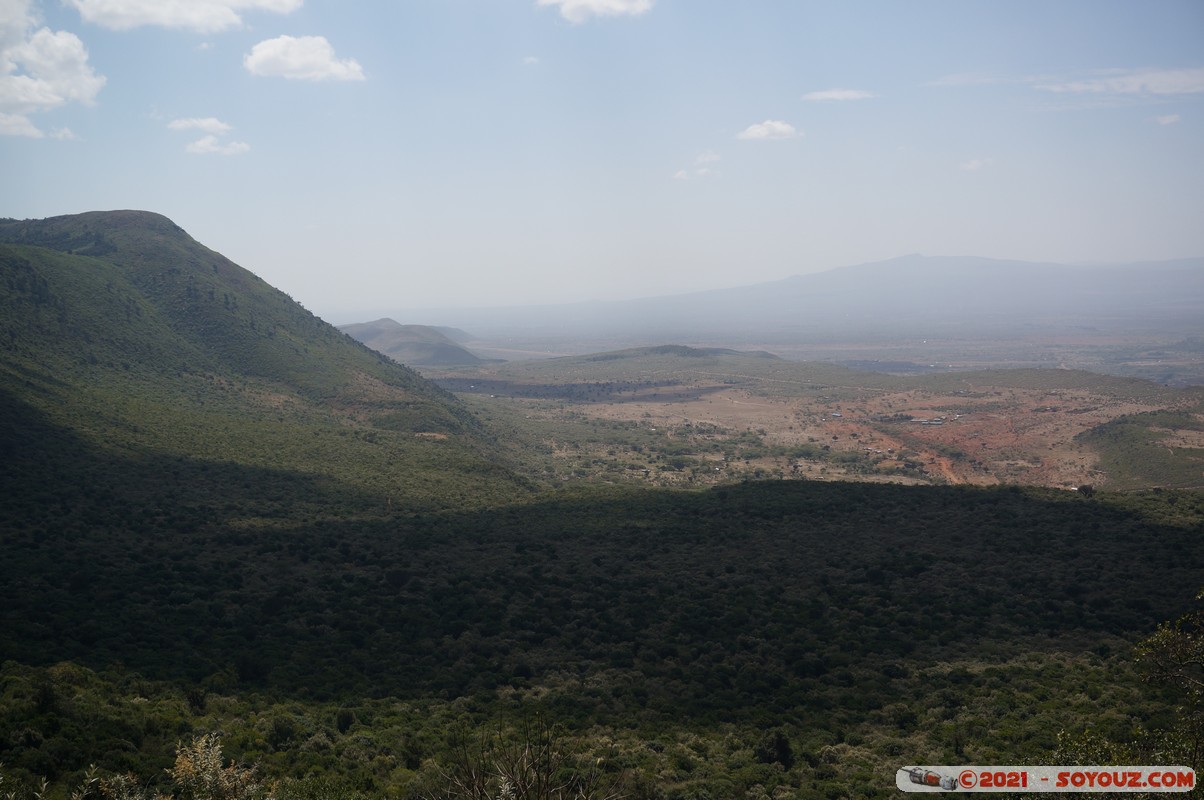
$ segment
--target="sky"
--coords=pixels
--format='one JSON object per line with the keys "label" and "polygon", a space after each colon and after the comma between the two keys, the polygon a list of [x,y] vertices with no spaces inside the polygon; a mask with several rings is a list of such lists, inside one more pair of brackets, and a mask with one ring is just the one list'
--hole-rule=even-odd
{"label": "sky", "polygon": [[1071,263],[1109,263],[1204,256],[1204,3],[1199,0],[525,0],[0,0],[0,216],[28,219],[120,207],[156,211],[333,323],[362,321],[400,309],[458,308],[625,299],[742,285],[915,253]]}

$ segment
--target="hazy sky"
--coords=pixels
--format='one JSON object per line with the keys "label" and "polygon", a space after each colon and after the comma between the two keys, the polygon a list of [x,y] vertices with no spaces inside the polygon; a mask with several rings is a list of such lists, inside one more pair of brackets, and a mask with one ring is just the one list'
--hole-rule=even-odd
{"label": "hazy sky", "polygon": [[1204,1],[924,0],[0,0],[0,216],[27,218],[122,207],[157,211],[331,321],[346,322],[391,309],[613,299],[739,285],[915,252],[1072,262],[1204,256]]}

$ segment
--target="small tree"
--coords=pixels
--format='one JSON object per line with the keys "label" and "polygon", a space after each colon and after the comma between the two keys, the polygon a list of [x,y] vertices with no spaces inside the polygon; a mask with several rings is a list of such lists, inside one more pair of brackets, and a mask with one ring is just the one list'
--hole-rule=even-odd
{"label": "small tree", "polygon": [[[1173,756],[1177,762],[1197,770],[1204,765],[1204,611],[1198,610],[1181,617],[1174,622],[1161,624],[1154,634],[1139,644],[1137,648],[1138,661],[1148,669],[1147,680],[1169,685],[1177,691],[1181,702],[1178,709],[1179,721],[1174,730],[1166,732],[1164,744],[1168,756]],[[1204,590],[1195,599],[1204,601]]]}
{"label": "small tree", "polygon": [[[1173,687],[1179,698],[1176,724],[1166,730],[1150,731],[1139,729],[1128,741],[1116,741],[1089,729],[1076,732],[1061,731],[1052,763],[1085,765],[1138,764],[1183,765],[1198,771],[1204,764],[1204,630],[1204,611],[1195,611],[1176,620],[1159,625],[1155,633],[1136,646],[1137,661],[1146,670],[1145,681]],[[1202,790],[1198,787],[1190,796],[1200,796]],[[1203,591],[1196,599],[1204,599]]]}
{"label": "small tree", "polygon": [[440,769],[441,786],[426,793],[427,800],[621,800],[624,796],[613,779],[602,774],[602,759],[588,759],[568,748],[560,733],[540,716],[533,721],[526,722],[514,736],[506,736],[500,730],[492,735],[482,735],[475,743],[462,736],[457,743],[453,761]]}
{"label": "small tree", "polygon": [[177,746],[175,766],[168,770],[180,790],[180,800],[258,800],[272,796],[263,787],[254,768],[240,767],[232,761],[224,767],[220,738],[217,734],[211,733],[193,740],[190,744]]}
{"label": "small tree", "polygon": [[[273,793],[264,787],[253,768],[241,767],[232,762],[224,766],[219,734],[207,734],[187,744],[177,744],[175,765],[168,770],[178,789],[178,794],[161,794],[131,774],[101,777],[94,765],[88,768],[79,786],[69,794],[70,800],[273,800]],[[45,778],[41,779],[41,786],[28,793],[6,789],[4,775],[0,771],[1,800],[42,800],[48,793],[48,784]]]}

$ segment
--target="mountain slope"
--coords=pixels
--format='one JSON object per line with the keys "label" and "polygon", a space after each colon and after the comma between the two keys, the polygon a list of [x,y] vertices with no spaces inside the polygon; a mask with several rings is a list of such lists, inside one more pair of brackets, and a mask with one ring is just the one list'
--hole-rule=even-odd
{"label": "mountain slope", "polygon": [[[190,462],[223,463],[323,477],[326,487],[344,486],[347,502],[441,504],[468,487],[487,495],[499,484],[510,491],[519,481],[491,463],[491,445],[480,423],[453,397],[402,366],[352,340],[246,270],[196,242],[163,216],[124,210],[0,224],[0,384],[12,414],[30,416],[94,448],[97,465],[114,458],[117,472],[132,467],[127,459],[170,456]],[[298,500],[298,508],[314,502],[319,495],[310,492]]]}
{"label": "mountain slope", "polygon": [[348,347],[346,337],[247,270],[199,244],[165,217],[147,212],[123,211],[90,213],[44,220],[0,223],[0,242],[28,245],[74,256],[86,256],[99,260],[86,265],[68,260],[42,258],[41,269],[64,273],[105,272],[104,292],[112,297],[115,291],[135,315],[150,309],[182,344],[204,349],[210,366],[282,383],[313,398],[331,398],[347,393],[356,373],[368,374],[423,401],[438,398],[431,407],[432,422],[453,413],[444,397],[409,370],[384,365],[362,348]]}

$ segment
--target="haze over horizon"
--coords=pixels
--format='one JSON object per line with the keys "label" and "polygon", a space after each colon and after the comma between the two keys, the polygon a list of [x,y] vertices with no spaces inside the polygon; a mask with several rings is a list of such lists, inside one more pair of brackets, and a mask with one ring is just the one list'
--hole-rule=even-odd
{"label": "haze over horizon", "polygon": [[1066,263],[1149,261],[1204,256],[1204,128],[1204,5],[1188,0],[1151,5],[1127,2],[729,3],[680,0],[451,0],[347,5],[323,0],[193,0],[166,5],[156,0],[0,0],[0,217],[37,218],[99,209],[138,208],[165,214],[195,237],[334,322],[363,321],[380,309],[491,307],[637,298],[746,285],[915,253]]}

